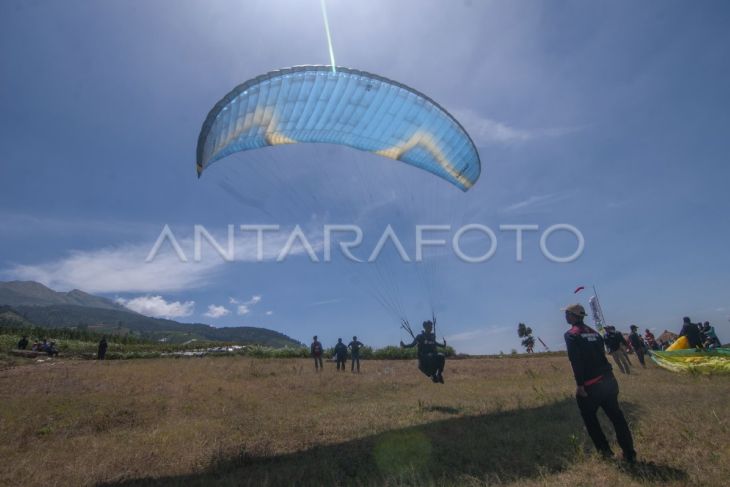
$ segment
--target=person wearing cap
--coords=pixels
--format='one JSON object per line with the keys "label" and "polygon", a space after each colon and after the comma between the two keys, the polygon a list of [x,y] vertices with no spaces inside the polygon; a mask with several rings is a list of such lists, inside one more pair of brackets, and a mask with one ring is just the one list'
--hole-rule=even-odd
{"label": "person wearing cap", "polygon": [[633,438],[627,422],[618,402],[619,387],[611,366],[605,356],[603,337],[584,323],[585,309],[578,303],[565,308],[565,319],[571,327],[564,336],[576,384],[576,400],[587,431],[597,450],[604,458],[611,458],[613,454],[607,439],[601,428],[597,415],[598,407],[602,408],[612,423],[625,460],[630,463],[635,462],[636,454],[633,445]]}
{"label": "person wearing cap", "polygon": [[644,356],[645,355],[646,347],[641,337],[637,332],[638,328],[635,324],[630,326],[631,332],[629,335],[629,341],[642,367],[646,368]]}

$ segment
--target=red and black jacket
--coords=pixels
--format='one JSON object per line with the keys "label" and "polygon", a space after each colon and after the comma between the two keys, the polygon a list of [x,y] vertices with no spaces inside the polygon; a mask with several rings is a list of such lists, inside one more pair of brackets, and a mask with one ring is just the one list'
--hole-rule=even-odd
{"label": "red and black jacket", "polygon": [[589,386],[598,382],[607,374],[611,373],[612,369],[605,356],[603,338],[596,331],[584,324],[574,326],[564,334],[569,358],[571,363],[577,386]]}

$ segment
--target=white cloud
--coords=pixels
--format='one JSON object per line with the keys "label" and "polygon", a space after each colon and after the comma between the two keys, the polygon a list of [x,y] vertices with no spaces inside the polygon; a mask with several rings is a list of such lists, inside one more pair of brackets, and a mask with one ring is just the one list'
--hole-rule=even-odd
{"label": "white cloud", "polygon": [[551,204],[567,199],[571,196],[571,192],[565,192],[561,193],[555,193],[537,196],[531,196],[526,199],[505,207],[502,211],[505,212],[520,212],[529,209],[534,210],[543,208]]}
{"label": "white cloud", "polygon": [[263,296],[259,295],[254,295],[249,299],[242,302],[232,297],[229,300],[230,304],[237,304],[237,314],[242,316],[251,313],[251,308],[261,302]]}
{"label": "white cloud", "polygon": [[489,349],[495,335],[500,335],[509,332],[513,328],[508,326],[497,327],[497,326],[488,327],[471,330],[450,335],[446,337],[447,343],[452,344],[456,344],[455,348],[459,352],[477,354]]}
{"label": "white cloud", "polygon": [[119,298],[116,301],[129,309],[141,314],[154,317],[177,318],[190,316],[194,310],[194,301],[178,302],[180,301],[168,302],[161,296],[143,296],[131,299],[130,300]]}
{"label": "white cloud", "polygon": [[332,299],[329,299],[310,303],[310,306],[319,306],[338,303],[342,301],[342,298],[336,298]]}
{"label": "white cloud", "polygon": [[210,318],[219,318],[230,314],[230,310],[229,310],[223,306],[215,305],[208,305],[208,311],[203,315]]}
{"label": "white cloud", "polygon": [[497,143],[504,143],[525,141],[530,139],[534,136],[530,132],[514,128],[500,122],[484,117],[469,109],[455,111],[454,115],[464,127],[477,145],[485,145]]}
{"label": "white cloud", "polygon": [[501,122],[482,116],[470,109],[453,111],[454,115],[464,127],[477,145],[503,144],[508,143],[525,142],[538,137],[556,137],[569,134],[582,129],[582,127],[560,127],[544,129],[527,130],[515,128]]}
{"label": "white cloud", "polygon": [[65,257],[55,261],[32,265],[17,265],[2,274],[17,279],[38,281],[54,289],[63,290],[77,288],[89,292],[111,293],[116,292],[155,292],[174,291],[198,287],[206,283],[220,263],[211,259],[199,262],[180,262],[172,252],[161,254],[151,262],[144,262],[152,242],[148,245],[130,245],[87,251],[76,251]]}
{"label": "white cloud", "polygon": [[270,316],[274,314],[274,312],[270,310],[266,311],[265,314],[266,316]]}
{"label": "white cloud", "polygon": [[[176,238],[185,253],[187,263],[179,259],[169,242],[164,242],[155,258],[147,263],[146,259],[158,236],[148,242],[115,246],[91,250],[73,251],[66,256],[49,262],[27,265],[22,264],[13,266],[0,272],[0,278],[37,281],[56,290],[68,290],[76,288],[93,293],[138,292],[171,292],[203,287],[229,263],[219,256],[210,245],[203,241],[201,261],[196,261],[193,257],[194,242],[192,238]],[[257,247],[256,236],[248,234],[235,233],[235,262],[255,262],[257,258]],[[263,261],[275,260],[288,239],[291,230],[283,229],[278,232],[264,232]],[[322,247],[321,235],[315,235],[308,238],[315,250],[319,251]],[[304,248],[296,246],[291,251],[292,256],[304,254]],[[217,241],[225,245],[227,237],[216,235]]]}

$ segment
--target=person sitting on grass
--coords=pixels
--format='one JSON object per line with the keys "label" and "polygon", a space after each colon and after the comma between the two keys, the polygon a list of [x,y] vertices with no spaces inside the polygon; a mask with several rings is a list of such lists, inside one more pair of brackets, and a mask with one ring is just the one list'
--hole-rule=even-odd
{"label": "person sitting on grass", "polygon": [[443,344],[437,342],[435,334],[432,332],[433,324],[430,320],[422,322],[424,331],[416,336],[412,343],[406,345],[401,340],[400,345],[403,348],[411,348],[417,345],[418,366],[419,370],[427,376],[431,378],[434,383],[444,383],[443,372],[445,365],[445,357],[443,353],[439,353],[437,347],[446,348],[446,340],[444,339]]}
{"label": "person sitting on grass", "polygon": [[721,345],[720,341],[716,334],[714,327],[711,326],[709,322],[706,321],[704,324],[703,329],[705,337],[705,342],[704,344],[705,348],[712,348],[712,349],[720,347]]}
{"label": "person sitting on grass", "polygon": [[59,353],[57,348],[56,347],[55,341],[51,341],[47,346],[45,350],[48,356],[51,357],[58,356]]}

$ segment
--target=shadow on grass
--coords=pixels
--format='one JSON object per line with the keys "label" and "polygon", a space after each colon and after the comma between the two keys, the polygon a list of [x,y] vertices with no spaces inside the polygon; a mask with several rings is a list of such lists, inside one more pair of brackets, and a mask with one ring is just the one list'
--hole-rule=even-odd
{"label": "shadow on grass", "polygon": [[[454,418],[387,432],[337,444],[318,446],[299,452],[277,455],[257,455],[243,451],[236,455],[216,459],[205,470],[193,474],[156,478],[128,479],[102,485],[121,487],[145,485],[180,486],[204,485],[299,486],[343,485],[461,485],[473,480],[495,483],[542,476],[563,470],[583,456],[583,445],[576,435],[584,431],[574,400],[565,399],[542,407],[513,410],[485,415]],[[640,465],[625,469],[626,473],[647,480],[675,479],[687,477],[684,472],[665,467],[648,468]],[[449,413],[451,408],[435,406]]]}
{"label": "shadow on grass", "polygon": [[431,405],[421,406],[421,410],[427,412],[439,412],[445,414],[457,415],[461,413],[463,409],[447,406]]}
{"label": "shadow on grass", "polygon": [[652,462],[645,462],[639,461],[632,465],[622,465],[622,471],[636,480],[643,482],[653,482],[664,483],[672,481],[687,480],[688,476],[685,471],[672,467],[664,465],[659,465]]}

